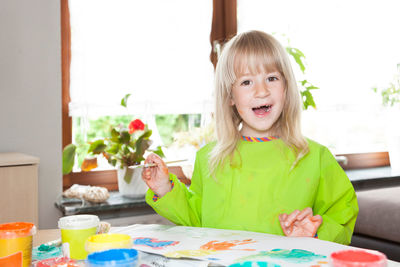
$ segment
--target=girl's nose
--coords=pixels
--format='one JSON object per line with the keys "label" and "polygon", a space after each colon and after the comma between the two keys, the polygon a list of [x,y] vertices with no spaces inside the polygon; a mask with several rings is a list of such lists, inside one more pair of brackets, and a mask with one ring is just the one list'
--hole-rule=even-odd
{"label": "girl's nose", "polygon": [[267,84],[265,83],[257,83],[255,87],[255,97],[259,97],[260,98],[268,96],[270,93],[270,91]]}

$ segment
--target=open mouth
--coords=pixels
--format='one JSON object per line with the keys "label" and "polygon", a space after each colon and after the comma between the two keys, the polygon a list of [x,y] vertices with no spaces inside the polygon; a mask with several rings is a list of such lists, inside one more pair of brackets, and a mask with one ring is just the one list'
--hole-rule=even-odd
{"label": "open mouth", "polygon": [[257,115],[263,115],[267,113],[271,110],[272,106],[273,105],[264,105],[262,106],[261,106],[253,108],[252,109],[256,114]]}

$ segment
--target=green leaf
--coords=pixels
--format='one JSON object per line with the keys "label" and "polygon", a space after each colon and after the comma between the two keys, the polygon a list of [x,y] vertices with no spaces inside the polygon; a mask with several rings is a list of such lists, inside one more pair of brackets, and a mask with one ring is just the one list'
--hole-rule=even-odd
{"label": "green leaf", "polygon": [[122,131],[120,135],[120,142],[124,144],[129,144],[131,136],[128,131]]}
{"label": "green leaf", "polygon": [[124,178],[125,181],[128,185],[131,182],[133,174],[133,169],[127,168],[125,173]]}
{"label": "green leaf", "polygon": [[161,146],[158,146],[155,151],[154,149],[152,152],[153,152],[163,158],[165,158],[165,156],[162,150]]}
{"label": "green leaf", "polygon": [[144,139],[142,135],[137,141],[136,144],[136,152],[137,160],[135,161],[140,162],[142,159],[143,161],[143,155],[146,150],[150,147],[151,143],[151,141],[147,139]]}
{"label": "green leaf", "polygon": [[305,67],[303,63],[302,58],[305,58],[304,54],[299,50],[300,49],[290,47],[286,47],[286,51],[287,51],[289,55],[291,55],[300,68],[303,73],[305,72]]}
{"label": "green leaf", "polygon": [[111,133],[111,141],[114,142],[118,142],[119,140],[120,133],[114,128],[112,128]]}
{"label": "green leaf", "polygon": [[127,107],[127,103],[128,99],[129,98],[131,94],[126,94],[121,100],[121,106],[126,107]]}
{"label": "green leaf", "polygon": [[75,156],[76,152],[76,147],[74,144],[70,144],[66,146],[63,151],[63,175],[65,175],[71,172],[74,165]]}
{"label": "green leaf", "polygon": [[312,94],[308,91],[307,90],[302,92],[301,93],[302,97],[303,95],[303,101],[305,110],[307,110],[308,107],[311,106],[315,108],[316,108],[316,107]]}
{"label": "green leaf", "polygon": [[312,85],[307,87],[306,86],[307,90],[313,90],[318,89],[320,88]]}
{"label": "green leaf", "polygon": [[148,139],[152,134],[152,130],[147,130],[149,131],[145,131],[139,138]]}
{"label": "green leaf", "polygon": [[92,143],[91,144],[88,150],[89,154],[91,152],[94,154],[98,154],[102,153],[107,146],[104,144],[104,140],[97,140]]}
{"label": "green leaf", "polygon": [[106,152],[114,155],[118,153],[121,146],[120,144],[116,143],[114,144],[110,147],[110,148],[106,150]]}

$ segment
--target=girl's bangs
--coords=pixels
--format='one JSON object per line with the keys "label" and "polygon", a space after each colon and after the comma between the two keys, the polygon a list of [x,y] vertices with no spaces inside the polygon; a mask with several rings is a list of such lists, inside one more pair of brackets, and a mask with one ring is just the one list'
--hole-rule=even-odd
{"label": "girl's bangs", "polygon": [[271,72],[278,71],[282,73],[279,62],[276,55],[272,52],[270,48],[264,48],[241,51],[238,51],[236,54],[234,66],[234,72],[237,78],[249,71],[253,75],[264,71],[268,73]]}

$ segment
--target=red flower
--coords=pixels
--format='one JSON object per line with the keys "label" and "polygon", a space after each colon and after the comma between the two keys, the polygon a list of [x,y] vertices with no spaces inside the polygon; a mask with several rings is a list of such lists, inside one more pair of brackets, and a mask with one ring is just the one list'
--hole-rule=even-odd
{"label": "red flower", "polygon": [[131,134],[138,130],[144,130],[145,126],[145,125],[140,119],[136,119],[136,120],[131,121],[129,125],[129,133]]}

